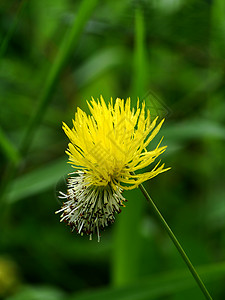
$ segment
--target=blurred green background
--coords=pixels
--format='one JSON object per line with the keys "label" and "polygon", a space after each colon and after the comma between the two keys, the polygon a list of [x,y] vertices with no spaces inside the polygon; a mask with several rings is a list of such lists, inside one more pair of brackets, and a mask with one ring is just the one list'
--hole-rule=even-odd
{"label": "blurred green background", "polygon": [[101,95],[108,101],[111,97],[132,98],[134,106],[138,97],[145,100],[153,116],[167,117],[163,128],[149,148],[153,148],[162,135],[168,148],[161,158],[171,170],[145,183],[146,188],[170,225],[206,284],[214,299],[225,299],[225,194],[224,177],[225,103],[224,99],[225,2],[221,0],[146,0],[140,1],[54,0],[10,1],[2,0],[0,6],[0,155],[1,162],[0,243],[0,298],[10,300],[45,300],[140,299],[204,299],[174,246],[157,220],[138,189],[123,194],[129,201],[113,225],[103,232],[100,243],[70,232],[69,228],[59,222],[59,216],[53,213],[61,207],[57,196],[58,190],[65,188],[66,174],[71,171],[65,152],[68,141],[61,128],[62,120],[70,126],[77,106],[87,111],[86,101]]}

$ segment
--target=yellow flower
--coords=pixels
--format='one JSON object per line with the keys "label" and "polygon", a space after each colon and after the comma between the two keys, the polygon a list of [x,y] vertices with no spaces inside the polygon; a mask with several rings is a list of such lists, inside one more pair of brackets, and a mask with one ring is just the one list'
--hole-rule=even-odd
{"label": "yellow flower", "polygon": [[149,166],[156,158],[165,151],[166,147],[160,147],[160,142],[154,150],[148,152],[147,147],[159,131],[163,123],[163,119],[157,126],[157,121],[158,117],[151,122],[149,109],[146,113],[145,102],[139,108],[139,100],[136,109],[132,108],[130,98],[125,101],[122,99],[117,98],[114,105],[112,98],[108,106],[102,97],[96,102],[93,98],[88,104],[91,115],[88,115],[79,108],[78,108],[73,121],[73,128],[71,129],[63,122],[63,129],[70,140],[66,153],[69,155],[69,161],[76,170],[68,180],[68,189],[67,194],[61,193],[61,197],[67,200],[63,205],[62,210],[61,221],[65,220],[74,229],[79,233],[85,233],[89,234],[91,239],[93,233],[97,231],[98,241],[100,238],[99,230],[115,220],[115,212],[120,212],[120,208],[126,200],[122,195],[123,190],[134,189],[141,183],[154,177],[160,173],[167,171],[170,168],[164,169],[164,163],[159,167],[159,163],[150,171],[138,174],[133,173]]}

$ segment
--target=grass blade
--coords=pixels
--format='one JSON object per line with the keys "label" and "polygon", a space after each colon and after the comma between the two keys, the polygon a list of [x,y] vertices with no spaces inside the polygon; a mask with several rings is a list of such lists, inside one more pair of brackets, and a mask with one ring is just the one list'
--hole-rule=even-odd
{"label": "grass blade", "polygon": [[16,164],[20,161],[20,157],[19,153],[12,143],[10,141],[3,131],[1,127],[0,128],[0,146],[2,150],[5,154],[5,155],[8,159],[10,161],[15,164]]}
{"label": "grass blade", "polygon": [[[170,296],[174,294],[185,292],[195,287],[196,283],[190,275],[187,270],[179,270],[147,277],[143,278],[141,281],[137,281],[131,285],[115,288],[107,288],[103,289],[76,294],[67,300],[91,300],[100,299],[115,300],[113,299],[122,300],[137,300],[160,299],[169,299]],[[225,262],[198,267],[198,272],[204,279],[207,283],[211,283],[215,282],[224,277],[225,271]],[[203,297],[199,290],[196,287],[196,299],[203,299]]]}
{"label": "grass blade", "polygon": [[41,122],[45,111],[51,100],[51,96],[56,85],[60,74],[62,70],[69,58],[77,43],[88,20],[96,5],[99,0],[83,0],[81,5],[72,27],[67,33],[62,43],[54,63],[51,68],[47,77],[45,85],[39,101],[39,104],[31,119],[24,136],[21,146],[21,152],[25,154],[28,149],[34,134],[38,126]]}
{"label": "grass blade", "polygon": [[[116,286],[121,286],[135,281],[140,276],[140,264],[139,262],[141,255],[142,242],[139,228],[145,204],[144,196],[141,200],[138,194],[138,190],[133,190],[132,192],[124,193],[125,197],[129,201],[122,213],[117,220],[115,226],[115,236],[112,267],[112,283]],[[145,63],[144,58],[144,18],[141,10],[137,9],[135,13],[135,38],[134,61],[134,70],[132,94],[134,97],[133,99],[136,103],[136,97],[143,94],[143,89],[144,67]]]}

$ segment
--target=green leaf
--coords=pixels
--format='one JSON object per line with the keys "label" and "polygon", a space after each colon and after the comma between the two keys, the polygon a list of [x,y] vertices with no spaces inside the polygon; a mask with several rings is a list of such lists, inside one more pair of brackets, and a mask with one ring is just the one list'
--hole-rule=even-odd
{"label": "green leaf", "polygon": [[64,293],[56,288],[52,287],[44,286],[36,287],[26,286],[28,287],[23,287],[19,292],[14,295],[10,297],[6,298],[6,300],[61,300],[66,299]]}
{"label": "green leaf", "polygon": [[21,145],[21,153],[26,153],[29,146],[38,126],[41,122],[45,112],[50,103],[52,99],[52,94],[57,84],[60,75],[70,56],[73,52],[75,47],[79,40],[84,28],[92,13],[94,9],[97,5],[98,0],[86,0],[81,2],[76,18],[75,18],[72,26],[65,36],[61,44],[54,62],[51,67],[47,76],[45,82],[39,101],[38,106],[31,118],[30,122],[25,133],[24,138]]}
{"label": "green leaf", "polygon": [[[138,300],[159,299],[159,297],[169,297],[169,296],[179,292],[184,292],[196,286],[196,300],[204,299],[199,289],[197,289],[196,283],[193,279],[188,271],[184,270],[179,270],[159,275],[157,275],[145,278],[142,281],[136,282],[134,284],[119,288],[107,288],[95,291],[91,291],[74,295],[66,300],[91,300],[100,299],[115,300],[113,299],[122,300]],[[198,268],[198,273],[204,278],[206,282],[211,282],[215,281],[224,276],[225,272],[225,262],[204,266]]]}
{"label": "green leaf", "polygon": [[66,159],[64,158],[56,161],[44,167],[35,170],[16,179],[9,188],[8,199],[9,203],[15,202],[26,197],[35,195],[43,191],[48,189],[48,188],[56,186],[57,182],[61,179],[64,174],[74,171],[73,170],[70,165],[66,163]]}
{"label": "green leaf", "polygon": [[8,159],[14,163],[16,163],[15,164],[19,162],[20,158],[19,152],[17,150],[11,142],[7,137],[1,128],[0,126],[0,146]]}
{"label": "green leaf", "polygon": [[6,35],[0,45],[0,59],[2,58],[6,51],[9,43],[16,29],[22,15],[24,9],[28,1],[26,0],[22,0],[20,3],[20,5],[16,14],[15,18],[11,27],[8,31]]}
{"label": "green leaf", "polygon": [[161,131],[161,133],[165,136],[166,140],[182,140],[193,139],[212,138],[225,139],[225,127],[218,123],[205,119],[191,119],[189,120],[184,122],[173,124],[167,124],[169,125],[163,127]]}
{"label": "green leaf", "polygon": [[104,49],[100,51],[99,51],[89,58],[74,74],[76,79],[76,84],[81,87],[82,87],[88,84],[93,81],[99,76],[107,71],[113,67],[122,64],[124,53],[120,47],[112,47],[110,48]]}

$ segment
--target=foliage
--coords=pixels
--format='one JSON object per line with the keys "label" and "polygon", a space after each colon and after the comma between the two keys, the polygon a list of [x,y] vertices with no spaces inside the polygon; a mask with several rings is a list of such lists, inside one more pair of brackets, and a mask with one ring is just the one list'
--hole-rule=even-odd
{"label": "foliage", "polygon": [[[169,146],[162,159],[172,170],[144,184],[202,276],[214,299],[224,299],[225,247],[224,161],[225,117],[224,87],[225,5],[223,0],[208,1],[204,0],[110,1],[84,0],[80,1],[62,0],[2,1],[0,8],[0,138],[1,184],[0,220],[1,224],[0,253],[0,298],[10,300],[63,299],[139,299],[204,299],[167,235],[162,229],[152,213],[139,190],[124,192],[125,197],[129,200],[114,224],[103,233],[101,243],[72,233],[64,224],[59,223],[59,216],[53,213],[61,207],[56,192],[65,186],[65,175],[72,170],[66,162],[65,150],[68,142],[61,128],[62,121],[70,124],[77,106],[87,111],[86,99],[97,98],[102,94],[105,100],[118,97],[123,98],[131,96],[134,106],[137,97],[144,99],[152,114],[166,117],[161,133],[164,137],[163,144]],[[152,143],[149,149],[155,149]]]}

